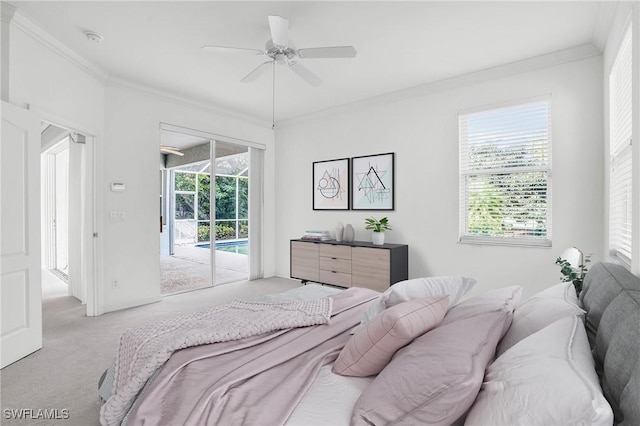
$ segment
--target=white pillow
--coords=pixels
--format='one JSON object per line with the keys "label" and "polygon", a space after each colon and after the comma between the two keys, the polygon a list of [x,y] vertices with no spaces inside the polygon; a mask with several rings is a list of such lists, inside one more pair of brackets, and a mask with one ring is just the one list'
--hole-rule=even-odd
{"label": "white pillow", "polygon": [[613,424],[613,412],[601,390],[583,323],[579,317],[572,316],[560,319],[543,329],[520,341],[498,358],[487,368],[483,385],[465,420],[465,425],[582,425],[609,426]]}
{"label": "white pillow", "polygon": [[361,322],[361,326],[386,309],[397,304],[414,299],[446,295],[449,295],[449,309],[458,303],[465,293],[471,289],[476,284],[476,280],[471,278],[456,276],[438,276],[434,277],[426,277],[402,281],[395,284],[385,291],[369,308],[365,313]]}
{"label": "white pillow", "polygon": [[501,341],[497,349],[496,354],[498,356],[521,340],[545,327],[561,318],[569,316],[584,315],[585,311],[579,307],[578,299],[573,284],[569,282],[564,282],[553,286],[531,297],[515,309],[513,319],[510,327],[506,334]]}

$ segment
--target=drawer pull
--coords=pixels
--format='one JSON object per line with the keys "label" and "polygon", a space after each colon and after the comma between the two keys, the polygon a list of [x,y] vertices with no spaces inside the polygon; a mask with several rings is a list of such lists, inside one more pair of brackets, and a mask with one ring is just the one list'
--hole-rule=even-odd
{"label": "drawer pull", "polygon": [[333,260],[337,260],[337,258],[335,257],[330,258]]}

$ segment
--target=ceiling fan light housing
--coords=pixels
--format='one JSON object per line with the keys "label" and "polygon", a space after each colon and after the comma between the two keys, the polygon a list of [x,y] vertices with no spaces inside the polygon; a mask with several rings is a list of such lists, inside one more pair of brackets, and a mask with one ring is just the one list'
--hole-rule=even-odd
{"label": "ceiling fan light housing", "polygon": [[268,40],[265,44],[265,54],[269,57],[275,60],[279,63],[284,63],[288,59],[295,57],[297,53],[295,47],[291,41],[289,42],[289,46],[285,47],[279,47],[275,45],[272,40]]}

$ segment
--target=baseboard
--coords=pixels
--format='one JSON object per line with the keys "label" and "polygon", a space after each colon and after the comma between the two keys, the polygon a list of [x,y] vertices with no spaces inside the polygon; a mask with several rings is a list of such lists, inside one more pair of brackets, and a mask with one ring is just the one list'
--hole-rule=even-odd
{"label": "baseboard", "polygon": [[131,308],[159,302],[163,299],[160,295],[159,297],[154,297],[129,301],[123,303],[111,305],[104,306],[103,313],[113,312],[119,310]]}

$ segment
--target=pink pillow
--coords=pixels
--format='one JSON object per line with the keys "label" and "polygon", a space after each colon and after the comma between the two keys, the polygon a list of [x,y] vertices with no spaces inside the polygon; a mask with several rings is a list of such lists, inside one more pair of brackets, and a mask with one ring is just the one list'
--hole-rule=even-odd
{"label": "pink pillow", "polygon": [[468,299],[450,309],[437,328],[419,337],[396,353],[388,364],[365,390],[356,403],[352,412],[351,425],[418,425],[447,426],[455,423],[472,405],[482,385],[486,366],[492,361],[497,344],[511,322],[514,310],[522,292],[522,287],[514,286],[488,292],[480,296]]}
{"label": "pink pillow", "polygon": [[442,321],[449,305],[449,296],[439,296],[416,299],[398,304],[384,311],[375,317],[356,333],[342,350],[333,367],[333,372],[339,374],[347,376],[368,376],[377,374],[385,368],[397,350],[405,346],[417,337],[432,329]]}

